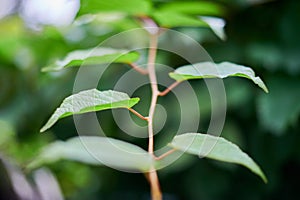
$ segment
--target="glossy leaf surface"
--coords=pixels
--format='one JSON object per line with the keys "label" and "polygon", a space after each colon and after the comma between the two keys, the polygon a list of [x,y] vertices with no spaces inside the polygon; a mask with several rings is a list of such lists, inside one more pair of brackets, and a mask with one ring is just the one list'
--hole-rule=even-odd
{"label": "glossy leaf surface", "polygon": [[41,129],[40,131],[43,132],[45,131],[55,124],[59,119],[75,114],[79,114],[98,111],[109,109],[118,108],[129,108],[135,105],[139,100],[139,98],[131,98],[125,93],[110,90],[106,91],[99,91],[96,89],[89,89],[91,90],[86,90],[70,96],[65,99],[62,103],[59,108],[57,108],[48,121]]}
{"label": "glossy leaf surface", "polygon": [[187,133],[180,135],[176,136],[169,145],[170,146],[178,150],[182,151],[186,153],[197,155],[199,156],[221,161],[243,165],[262,178],[264,182],[268,182],[264,174],[258,165],[245,153],[236,145],[227,140],[223,138],[210,135],[206,134],[196,133]]}
{"label": "glossy leaf surface", "polygon": [[233,76],[238,77],[242,77],[247,78],[251,80],[260,87],[266,92],[268,92],[268,90],[264,83],[259,77],[255,76],[255,73],[251,68],[236,64],[228,62],[224,62],[217,64],[215,64],[211,62],[200,62],[202,63],[197,63],[192,65],[188,65],[177,68],[174,72],[170,73],[170,77],[178,81],[188,80],[192,79],[213,78],[224,78]]}
{"label": "glossy leaf surface", "polygon": [[48,66],[43,68],[42,70],[43,72],[50,71],[56,71],[69,67],[92,65],[107,63],[131,63],[137,61],[140,55],[136,52],[130,52],[127,50],[121,50],[109,48],[92,48],[94,49],[78,50],[73,51],[66,55],[66,57],[61,60],[56,61],[54,64]]}

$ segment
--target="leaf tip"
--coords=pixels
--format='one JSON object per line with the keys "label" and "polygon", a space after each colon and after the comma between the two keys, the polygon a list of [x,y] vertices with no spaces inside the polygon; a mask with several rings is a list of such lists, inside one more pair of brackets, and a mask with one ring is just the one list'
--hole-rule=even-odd
{"label": "leaf tip", "polygon": [[264,88],[265,93],[269,93],[269,91],[267,87]]}
{"label": "leaf tip", "polygon": [[44,125],[39,131],[41,133],[45,132],[47,129]]}
{"label": "leaf tip", "polygon": [[257,173],[256,173],[262,180],[266,185],[268,182],[268,180],[266,176],[263,171],[259,168],[259,172]]}
{"label": "leaf tip", "polygon": [[262,177],[264,183],[267,184],[268,182],[268,180],[265,175]]}

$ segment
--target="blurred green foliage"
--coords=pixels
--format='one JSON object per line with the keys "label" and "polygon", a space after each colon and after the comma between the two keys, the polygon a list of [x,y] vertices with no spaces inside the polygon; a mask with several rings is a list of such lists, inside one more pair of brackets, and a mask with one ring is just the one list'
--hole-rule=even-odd
{"label": "blurred green foliage", "polygon": [[[222,134],[226,138],[240,145],[242,149],[251,155],[264,170],[269,180],[267,185],[241,167],[185,156],[168,168],[159,172],[161,183],[166,199],[201,199],[205,200],[224,199],[296,199],[298,195],[297,182],[300,178],[300,137],[299,133],[300,93],[300,39],[299,14],[300,4],[295,0],[254,1],[238,0],[225,1],[218,0],[219,5],[227,11],[222,15],[226,21],[225,29],[228,40],[222,41],[215,36],[212,31],[204,27],[176,27],[175,29],[189,35],[202,44],[216,62],[229,61],[253,67],[259,76],[263,78],[270,91],[269,95],[265,94],[246,81],[238,79],[225,80],[228,110],[226,123]],[[62,120],[49,132],[43,135],[38,133],[42,125],[61,102],[63,98],[71,94],[76,69],[67,69],[60,72],[48,73],[41,73],[41,69],[75,49],[84,49],[93,47],[102,41],[121,31],[139,27],[139,23],[134,17],[119,13],[101,13],[88,24],[81,18],[78,23],[64,28],[45,27],[43,31],[37,32],[28,29],[17,15],[9,16],[0,21],[0,153],[15,161],[22,167],[34,157],[42,146],[52,141],[76,136],[76,131],[71,118]],[[97,168],[65,161],[49,166],[56,175],[66,199],[74,200],[83,199],[148,199],[148,185],[141,174],[128,174],[103,167]],[[203,82],[192,82],[193,87],[201,92],[199,98],[201,117],[200,131],[204,131],[206,124],[210,118],[210,98]],[[115,126],[110,111],[99,114],[104,125],[114,136],[146,144],[146,141],[140,139],[133,140],[123,135]],[[101,87],[108,89],[127,68],[117,68],[109,69]],[[126,8],[121,1],[112,1],[121,3],[119,11],[126,11],[134,15],[151,13],[147,1],[137,1],[140,9]],[[175,68],[187,63],[181,59],[162,52],[157,60]],[[173,124],[178,120],[175,116],[167,122],[163,130],[176,130]],[[170,103],[173,96],[171,95],[159,103],[165,104],[167,109],[172,109],[177,103]],[[144,38],[129,38],[123,43],[124,48],[137,40]],[[147,96],[148,88],[141,88],[134,94]],[[184,19],[194,22],[193,13],[183,13]],[[159,7],[165,3],[174,1],[155,0],[155,7]],[[91,12],[90,8],[82,7],[80,14]],[[173,16],[174,12],[163,12],[164,15]],[[148,112],[141,107],[136,107],[143,113]],[[175,23],[172,18],[165,24]],[[188,51],[187,47],[183,45],[181,50]],[[106,11],[111,8],[101,7]],[[170,139],[161,137],[164,141]],[[150,103],[145,99],[144,104]]]}

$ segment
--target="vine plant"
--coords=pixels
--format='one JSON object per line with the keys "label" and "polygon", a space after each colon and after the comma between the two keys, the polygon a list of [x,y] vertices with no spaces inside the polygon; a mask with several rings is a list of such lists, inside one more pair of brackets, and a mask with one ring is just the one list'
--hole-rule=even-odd
{"label": "vine plant", "polygon": [[[47,163],[55,162],[60,159],[66,159],[78,161],[89,164],[100,165],[104,164],[115,168],[127,170],[136,170],[144,173],[150,184],[152,200],[158,200],[162,199],[162,194],[157,173],[158,170],[164,167],[164,161],[179,152],[192,154],[217,160],[243,165],[262,178],[265,183],[267,180],[264,174],[258,165],[245,153],[237,146],[223,138],[207,134],[197,133],[183,133],[174,137],[172,141],[168,144],[169,150],[161,155],[156,155],[154,149],[154,144],[153,121],[157,99],[168,94],[174,88],[182,82],[192,79],[215,78],[225,78],[231,76],[243,77],[251,80],[266,92],[268,91],[262,80],[255,76],[254,72],[251,68],[228,62],[224,62],[217,64],[210,62],[195,63],[177,68],[174,72],[170,73],[170,77],[174,79],[174,83],[163,91],[159,91],[157,81],[155,63],[157,52],[158,39],[160,31],[153,32],[149,31],[149,46],[147,68],[144,69],[135,64],[139,57],[138,53],[134,51],[125,51],[117,49],[105,48],[94,48],[92,51],[88,50],[79,50],[71,52],[63,59],[47,67],[43,68],[43,71],[51,71],[60,70],[68,67],[115,62],[127,64],[140,73],[149,77],[152,93],[150,106],[148,116],[143,116],[132,107],[139,102],[139,98],[130,98],[126,93],[110,90],[104,91],[100,91],[96,89],[85,90],[67,97],[55,111],[46,124],[41,128],[41,132],[45,131],[55,124],[59,119],[73,115],[110,109],[121,108],[127,109],[141,119],[148,123],[148,151],[127,142],[107,137],[93,136],[80,136],[64,141],[58,141],[48,145],[42,151],[28,166],[29,170],[35,168]],[[134,12],[133,14],[143,21],[147,20],[148,23],[158,30],[166,25],[170,26],[175,23],[175,27],[179,23],[194,23],[196,19],[179,11],[185,8],[175,3],[165,6],[161,9],[151,14],[143,13],[143,16]],[[149,1],[132,1],[126,2],[123,6],[128,13],[132,14],[131,5],[143,7],[144,3]],[[167,15],[172,16],[176,16],[177,21],[164,19]],[[185,6],[190,5],[190,8],[195,9],[195,3],[183,2]],[[209,150],[202,148],[205,143],[213,144]],[[208,8],[206,3],[199,5]],[[213,9],[219,13],[218,6]],[[205,22],[198,20],[201,24]]]}

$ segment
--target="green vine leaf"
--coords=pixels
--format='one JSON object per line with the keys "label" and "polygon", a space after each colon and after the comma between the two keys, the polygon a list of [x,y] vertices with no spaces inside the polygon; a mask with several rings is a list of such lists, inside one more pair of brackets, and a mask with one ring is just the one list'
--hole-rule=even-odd
{"label": "green vine leaf", "polygon": [[179,13],[166,11],[156,11],[151,14],[151,15],[156,22],[157,22],[159,26],[164,27],[170,28],[175,27],[185,26],[204,27],[209,27],[209,25],[207,23],[200,19],[193,16],[190,16],[183,13]]}
{"label": "green vine leaf", "polygon": [[57,108],[48,121],[41,129],[40,132],[44,132],[56,123],[59,119],[75,114],[79,114],[98,111],[109,109],[118,108],[129,108],[133,106],[139,102],[139,98],[131,98],[125,93],[110,90],[106,91],[99,91],[96,89],[89,89],[91,90],[86,90],[70,96],[64,99],[62,103],[59,108]]}
{"label": "green vine leaf", "polygon": [[228,62],[224,62],[217,64],[210,62],[200,62],[202,63],[197,63],[192,65],[188,65],[177,68],[175,71],[170,73],[170,77],[178,81],[190,80],[191,79],[214,78],[224,78],[233,76],[238,77],[242,77],[247,78],[251,80],[260,87],[267,93],[268,93],[268,89],[264,83],[260,78],[255,76],[255,73],[251,68],[236,64]]}
{"label": "green vine leaf", "polygon": [[69,67],[81,66],[108,63],[132,63],[138,60],[139,58],[139,53],[134,51],[130,52],[127,50],[123,50],[108,48],[91,48],[93,49],[80,50],[76,50],[69,53],[68,53],[64,59],[56,61],[55,63],[42,69],[43,72],[52,71],[56,71]]}
{"label": "green vine leaf", "polygon": [[[221,6],[215,3],[209,2],[169,2],[171,3],[166,3],[159,7],[154,11],[150,14],[153,18],[160,26],[169,28],[176,27],[184,27],[188,26],[199,27],[207,27],[211,28],[214,33],[223,40],[225,39],[224,29],[223,31],[224,26],[220,24],[221,18],[213,18],[217,16],[220,17],[225,15],[225,9]],[[219,19],[212,22],[212,20],[206,20],[209,19]],[[224,20],[221,22],[225,24]]]}
{"label": "green vine leaf", "polygon": [[90,0],[86,1],[81,1],[81,7],[79,11],[79,16],[85,14],[91,14],[103,12],[115,12],[126,13],[126,14],[138,16],[145,15],[151,11],[152,5],[150,0],[128,0],[124,1],[116,0],[100,0],[102,1],[96,0]]}
{"label": "green vine leaf", "polygon": [[149,171],[151,166],[154,161],[153,157],[146,151],[139,147],[135,145],[126,142],[111,138],[94,136],[82,136],[78,137],[72,138],[66,141],[58,141],[51,143],[43,148],[40,153],[32,162],[27,165],[27,169],[31,170],[39,167],[46,164],[50,164],[56,162],[60,160],[68,160],[81,162],[86,164],[95,165],[107,165],[114,168],[126,170],[131,170],[140,171],[144,172]]}
{"label": "green vine leaf", "polygon": [[172,12],[177,13],[181,13],[194,15],[211,16],[221,16],[225,14],[224,8],[219,5],[215,3],[206,1],[207,2],[201,1],[203,2],[189,2],[183,1],[185,2],[172,2],[166,3],[159,7],[159,10],[164,11]]}
{"label": "green vine leaf", "polygon": [[205,157],[216,160],[232,163],[243,165],[262,178],[265,183],[268,181],[266,177],[258,165],[245,153],[236,145],[227,140],[223,138],[210,135],[206,134],[196,133],[188,133],[176,136],[169,145],[171,147],[178,150],[183,152],[200,156]]}

